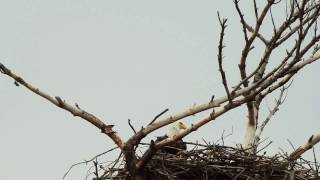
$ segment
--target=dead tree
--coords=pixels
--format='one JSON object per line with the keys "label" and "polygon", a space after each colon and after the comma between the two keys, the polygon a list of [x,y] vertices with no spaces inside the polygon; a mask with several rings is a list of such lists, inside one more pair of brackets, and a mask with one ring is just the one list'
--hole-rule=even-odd
{"label": "dead tree", "polygon": [[[222,18],[218,15],[221,30],[218,45],[218,54],[217,58],[223,86],[226,94],[216,98],[212,97],[209,101],[173,115],[160,119],[159,118],[163,113],[159,114],[153,121],[143,127],[127,140],[124,140],[116,131],[117,127],[104,121],[92,114],[82,109],[76,104],[74,105],[70,104],[58,96],[53,97],[33,85],[0,63],[0,69],[1,73],[8,76],[14,80],[15,85],[21,85],[38,95],[46,99],[58,107],[63,109],[89,122],[110,138],[121,150],[124,156],[126,163],[126,167],[134,179],[140,180],[144,179],[144,168],[148,162],[159,149],[184,137],[195,131],[213,120],[218,120],[220,116],[242,105],[247,107],[248,122],[244,142],[242,147],[252,153],[256,153],[256,148],[260,139],[261,134],[264,128],[285,98],[285,92],[294,76],[299,73],[302,68],[319,60],[320,58],[320,53],[318,44],[320,37],[318,30],[318,21],[320,13],[320,0],[292,0],[289,2],[282,0],[265,0],[259,9],[256,0],[251,1],[254,8],[255,23],[251,24],[247,21],[242,10],[240,0],[234,0],[235,10],[238,14],[242,28],[243,39],[244,43],[239,61],[239,71],[241,78],[238,83],[232,89],[228,82],[226,74],[223,68],[223,60],[224,56],[223,51],[225,47],[224,37],[227,29],[227,18]],[[149,147],[140,158],[135,152],[141,140],[147,136],[152,132],[177,121],[193,115],[211,109],[211,111],[204,117],[195,122],[188,128],[177,135],[158,142],[151,141]],[[280,88],[281,93],[274,109],[270,110],[270,114],[267,119],[261,122],[259,118],[259,110],[262,100],[270,94]],[[259,41],[264,45],[264,50],[259,59],[252,60],[258,64],[253,71],[249,71],[246,67],[250,55],[254,50],[255,46]],[[302,146],[290,155],[291,159],[295,159],[320,141],[319,134],[310,137],[306,144]],[[283,8],[284,3],[286,4],[287,14],[285,18],[281,20],[280,25],[276,25],[272,12],[272,8]],[[273,32],[262,33],[261,29],[264,24],[267,17],[270,17],[273,23]],[[277,49],[286,49],[282,56],[272,57]]]}

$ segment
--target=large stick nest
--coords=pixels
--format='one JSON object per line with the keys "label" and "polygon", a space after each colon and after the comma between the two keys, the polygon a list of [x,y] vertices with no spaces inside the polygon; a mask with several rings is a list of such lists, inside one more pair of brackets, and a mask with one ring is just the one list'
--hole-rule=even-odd
{"label": "large stick nest", "polygon": [[[205,147],[201,147],[197,146],[193,149],[189,151],[181,151],[176,155],[159,152],[149,161],[144,170],[145,179],[160,180],[235,180],[251,180],[262,179],[266,180],[270,179],[274,180],[287,179],[304,180],[306,179],[311,180],[320,179],[319,164],[301,159],[294,161],[289,161],[287,156],[284,154],[278,154],[272,157],[270,157],[263,155],[252,155],[241,149],[223,146],[213,145],[209,145]],[[129,174],[126,168],[114,168],[106,171],[103,179],[133,179]]]}

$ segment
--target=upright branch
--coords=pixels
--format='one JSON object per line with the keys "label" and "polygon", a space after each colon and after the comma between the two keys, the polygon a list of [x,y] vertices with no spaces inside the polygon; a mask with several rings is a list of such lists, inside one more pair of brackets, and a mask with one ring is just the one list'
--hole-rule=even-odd
{"label": "upright branch", "polygon": [[[242,25],[242,29],[244,36],[244,37],[246,44],[249,40],[248,39],[247,30],[245,26],[246,22],[244,18],[244,15],[241,10],[239,6],[239,4],[240,0],[235,0],[232,2],[234,2],[236,9],[240,18],[240,21]],[[257,8],[255,8],[256,17],[258,18],[257,16],[258,12],[257,14]],[[254,4],[256,7],[256,3],[254,0]]]}
{"label": "upright branch", "polygon": [[[254,6],[256,17],[257,15],[255,28],[253,28],[251,36],[248,39],[247,28],[248,26],[244,18],[244,16],[239,6],[239,1],[234,1],[235,6],[240,18],[240,21],[242,25],[244,33],[245,41],[245,45],[243,49],[241,54],[239,67],[242,83],[244,87],[247,87],[249,83],[249,79],[247,75],[246,64],[249,53],[252,49],[252,45],[254,41],[258,36],[262,38],[262,35],[260,35],[259,31],[264,20],[267,14],[274,2],[274,0],[269,0],[258,17],[256,2],[254,2]],[[258,115],[259,109],[259,105],[260,101],[255,98],[251,101],[246,103],[248,112],[248,121],[246,133],[244,143],[244,148],[248,148],[253,149],[249,146],[253,146],[253,142]],[[247,94],[247,95],[251,94],[252,96],[253,91],[252,91]]]}
{"label": "upright branch", "polygon": [[227,19],[223,18],[222,20],[218,12],[218,17],[220,24],[221,29],[220,36],[219,44],[218,49],[218,59],[219,69],[221,76],[223,85],[225,89],[226,93],[228,97],[229,103],[232,103],[232,98],[230,94],[227,82],[225,73],[223,69],[222,63],[223,57],[223,49],[225,46],[223,44],[223,40],[225,32],[227,25],[226,26]]}
{"label": "upright branch", "polygon": [[[239,6],[239,0],[235,0],[234,2],[241,21],[240,21],[243,27],[244,34],[245,38],[245,45],[242,51],[239,67],[240,73],[242,80],[245,80],[247,76],[246,68],[246,64],[247,58],[249,53],[252,48],[252,44],[258,35],[263,21],[265,18],[267,13],[272,5],[274,1],[275,0],[269,0],[267,4],[265,6],[260,15],[257,19],[255,28],[254,29],[249,39],[248,37],[246,28],[246,24],[247,24],[244,18],[244,16]],[[244,81],[243,85],[246,87],[247,85],[248,87],[248,81]]]}

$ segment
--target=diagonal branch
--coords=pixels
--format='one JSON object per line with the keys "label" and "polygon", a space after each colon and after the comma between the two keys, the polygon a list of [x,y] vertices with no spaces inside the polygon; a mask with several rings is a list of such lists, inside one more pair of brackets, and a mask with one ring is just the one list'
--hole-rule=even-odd
{"label": "diagonal branch", "polygon": [[280,94],[278,99],[276,99],[276,103],[272,110],[270,110],[269,114],[265,120],[261,123],[260,127],[257,128],[255,135],[255,141],[257,144],[260,140],[261,135],[265,127],[270,121],[271,119],[279,109],[279,106],[283,103],[286,98],[285,91],[289,88],[291,84],[286,87],[282,87],[280,91]]}
{"label": "diagonal branch", "polygon": [[246,22],[244,18],[244,15],[241,10],[239,6],[239,4],[240,0],[234,0],[234,3],[237,11],[240,18],[240,21],[242,25],[242,29],[244,34],[245,41],[247,44],[248,40],[247,30],[245,26]]}
{"label": "diagonal branch", "polygon": [[[269,43],[269,42],[262,34],[258,33],[257,32],[257,37],[266,45],[270,44]],[[245,26],[247,30],[251,33],[255,32],[254,31],[254,30],[249,24],[245,23]]]}
{"label": "diagonal branch", "polygon": [[138,169],[142,167],[155,152],[155,151],[176,141],[181,139],[191,133],[195,131],[199,128],[203,126],[211,121],[224,114],[230,110],[235,108],[246,102],[248,98],[244,98],[240,101],[229,103],[222,107],[218,108],[218,110],[217,111],[213,111],[210,115],[200,120],[196,123],[191,125],[191,127],[190,127],[176,135],[172,137],[163,140],[150,146],[148,150],[144,153],[143,157],[138,161],[137,166]]}
{"label": "diagonal branch", "polygon": [[286,97],[285,95],[285,91],[286,91],[288,87],[285,87],[281,88],[279,97],[280,98],[276,99],[276,103],[272,110],[270,110],[269,114],[266,119],[262,122],[259,129],[261,129],[260,131],[262,132],[263,131],[265,127],[271,119],[279,109],[280,105],[282,105]]}
{"label": "diagonal branch", "polygon": [[155,122],[157,119],[168,111],[170,110],[168,108],[162,111],[162,112],[155,116],[153,120],[147,125],[149,125]]}
{"label": "diagonal branch", "polygon": [[[248,102],[252,101],[252,99],[256,97],[262,90],[266,89],[270,90],[267,92],[270,93],[275,90],[282,86],[292,78],[294,74],[291,74],[286,76],[283,80],[279,82],[274,86],[276,88],[270,89],[268,87],[277,80],[276,79],[275,77],[272,77],[262,84],[261,88],[257,91],[236,101],[232,102],[232,104],[229,103],[223,106],[218,108],[218,110],[214,111],[208,116],[200,120],[184,131],[171,138],[168,138],[155,144],[151,149],[151,147],[147,150],[143,156],[143,157],[147,157],[150,158],[155,151],[155,149],[159,149],[171,143],[175,142],[180,139],[181,139],[206,124],[229,111],[230,110]],[[139,168],[141,164],[145,164],[146,159],[142,158],[138,161],[137,166],[137,168]]]}
{"label": "diagonal branch", "polygon": [[[266,96],[268,94],[281,87],[286,83],[293,77],[295,73],[287,74],[285,75],[281,73],[274,73],[274,76],[270,76],[270,78],[264,80],[257,89],[257,91],[238,100],[233,102],[232,104],[229,103],[221,107],[216,111],[214,111],[208,116],[202,119],[184,131],[171,138],[168,138],[155,144],[146,151],[141,159],[137,163],[137,168],[140,168],[142,164],[146,164],[147,159],[149,159],[153,155],[156,150],[169,144],[175,142],[180,139],[181,139],[211,121],[222,115],[230,110],[248,102],[249,102],[258,95],[262,96]],[[244,94],[250,91],[253,85],[250,85],[249,87],[236,91],[236,95],[240,90]],[[320,55],[309,60],[310,63],[320,59]],[[282,78],[278,83],[277,80],[281,78]],[[276,82],[274,86],[271,85]],[[158,122],[164,122],[160,121]]]}
{"label": "diagonal branch", "polygon": [[305,144],[301,146],[289,155],[289,159],[291,160],[295,160],[297,159],[304,153],[310,149],[315,145],[320,142],[320,132],[319,134],[313,135],[311,136]]}
{"label": "diagonal branch", "polygon": [[123,148],[124,144],[122,140],[115,131],[112,130],[113,125],[108,125],[103,122],[98,118],[92,114],[80,109],[78,105],[75,107],[67,103],[58,96],[54,97],[51,96],[35,87],[27,82],[22,78],[19,76],[15,74],[1,63],[0,64],[0,72],[14,79],[16,83],[18,83],[24,86],[31,91],[36,94],[46,99],[50,102],[58,107],[63,109],[69,112],[75,116],[78,116],[92,124],[101,130],[101,132],[105,134],[112,139],[114,143],[118,145],[121,149]]}
{"label": "diagonal branch", "polygon": [[[232,100],[244,95],[257,88],[259,94],[261,92],[260,96],[263,97],[270,93],[276,89],[282,86],[291,79],[291,78],[295,73],[284,72],[282,67],[286,64],[282,63],[281,65],[266,75],[261,80],[246,87],[233,92]],[[193,107],[187,110],[157,121],[147,126],[139,131],[133,136],[130,139],[138,140],[138,142],[147,135],[152,132],[160,128],[175,122],[179,120],[207,110],[213,108],[221,106],[224,103],[228,101],[228,96],[221,96],[223,97],[216,98],[208,103],[201,104]],[[291,70],[296,72],[305,66],[314,62],[320,59],[320,52],[314,56],[292,67]],[[276,81],[282,78],[282,80],[275,85],[271,86]],[[254,94],[257,95],[257,93]],[[284,61],[285,62],[286,58]]]}

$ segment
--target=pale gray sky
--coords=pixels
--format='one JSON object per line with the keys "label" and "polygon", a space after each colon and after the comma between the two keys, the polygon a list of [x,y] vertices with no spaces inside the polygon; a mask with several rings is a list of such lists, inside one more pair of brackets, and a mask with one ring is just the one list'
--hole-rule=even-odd
{"label": "pale gray sky", "polygon": [[[107,122],[116,125],[115,129],[124,138],[128,138],[132,133],[127,123],[128,118],[132,119],[133,124],[138,128],[147,123],[157,114],[166,108],[171,109],[167,115],[181,111],[197,103],[207,102],[213,94],[220,97],[224,93],[219,74],[216,59],[219,28],[216,10],[220,10],[222,16],[229,18],[226,39],[225,60],[226,72],[231,84],[235,84],[239,79],[237,66],[243,41],[239,20],[231,1],[218,1],[207,0],[199,1],[165,0],[159,1],[149,0],[131,1],[101,0],[90,1],[78,0],[40,0],[8,1],[0,0],[0,61],[31,83],[54,96],[59,95],[70,103],[76,102],[84,109],[95,114]],[[53,180],[60,179],[71,164],[89,158],[114,146],[110,139],[86,122],[56,107],[22,87],[15,87],[11,79],[1,75],[0,80],[0,179],[44,179]],[[262,137],[268,137],[275,142],[268,149],[269,153],[277,152],[279,147],[291,151],[286,139],[290,139],[297,146],[305,141],[310,135],[319,131],[319,91],[320,62],[307,67],[296,77],[285,103],[266,129]],[[233,126],[234,134],[226,140],[229,145],[240,143],[243,137],[246,119],[245,108],[239,108],[185,138],[190,141],[205,139],[209,141],[219,139],[223,130],[230,131]],[[88,166],[83,165],[75,168],[66,179],[84,179]],[[118,153],[115,152],[103,159],[113,160]],[[244,1],[241,6],[251,8],[251,1]],[[201,115],[188,118],[187,123],[197,120]],[[161,130],[154,133],[152,137],[163,134]],[[318,145],[315,152],[320,156],[320,149]],[[281,11],[276,19],[281,22]],[[304,156],[310,158],[312,154],[308,153]],[[271,105],[274,98],[268,98]]]}

